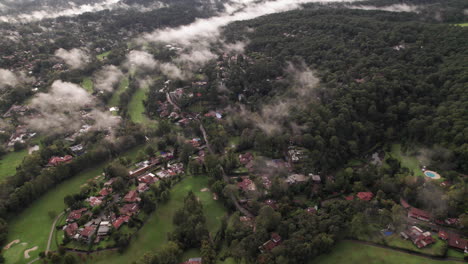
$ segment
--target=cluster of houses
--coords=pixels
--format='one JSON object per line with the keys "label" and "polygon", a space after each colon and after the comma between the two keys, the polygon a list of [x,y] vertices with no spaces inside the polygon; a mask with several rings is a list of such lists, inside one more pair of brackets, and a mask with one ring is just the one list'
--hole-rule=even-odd
{"label": "cluster of houses", "polygon": [[[153,174],[152,171],[164,161],[168,161],[174,158],[172,152],[165,152],[160,157],[137,163],[134,169],[129,172],[129,178],[133,178],[137,180],[138,184],[136,188],[130,190],[123,195],[115,192],[112,187],[117,178],[112,178],[105,182],[102,189],[98,193],[85,199],[89,206],[75,210],[70,211],[66,220],[67,224],[62,228],[69,239],[90,243],[98,243],[103,239],[109,235],[112,230],[118,230],[123,224],[127,223],[140,212],[140,208],[139,204],[141,200],[140,194],[148,191],[151,185],[159,181],[160,179],[170,177],[184,172],[182,163],[175,163],[169,164],[167,169],[162,168]],[[80,226],[79,223],[83,219],[88,219],[84,226]],[[117,204],[118,214],[110,209]],[[93,213],[95,207],[100,207],[104,210],[96,210],[100,213]]]}
{"label": "cluster of houses", "polygon": [[184,262],[180,263],[181,264],[202,264],[202,258],[198,258],[200,257],[196,258],[191,258]]}
{"label": "cluster of houses", "polygon": [[410,239],[413,243],[415,245],[419,248],[422,248],[434,243],[435,243],[435,239],[431,236],[431,232],[427,231],[423,231],[423,230],[416,226],[411,226],[406,230],[401,232],[400,235],[405,239]]}

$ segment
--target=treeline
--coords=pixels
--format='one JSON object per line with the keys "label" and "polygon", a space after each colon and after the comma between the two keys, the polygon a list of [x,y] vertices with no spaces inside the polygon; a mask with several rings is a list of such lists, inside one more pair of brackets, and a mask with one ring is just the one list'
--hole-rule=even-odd
{"label": "treeline", "polygon": [[[231,67],[226,81],[235,96],[241,91],[245,91],[249,108],[254,112],[261,108],[262,103],[276,99],[280,82],[266,81],[288,74],[277,69],[286,69],[289,62],[298,65],[304,62],[319,74],[321,83],[307,104],[293,106],[289,117],[281,121],[276,125],[286,127],[293,121],[297,127],[305,128],[305,132],[295,137],[291,130],[287,130],[279,136],[257,138],[272,144],[284,135],[294,138],[295,143],[310,149],[312,166],[319,170],[330,170],[339,167],[351,157],[364,154],[378,144],[395,141],[423,143],[427,145],[439,144],[453,151],[452,162],[457,163],[453,169],[468,172],[468,139],[465,129],[468,123],[468,94],[466,81],[468,53],[465,47],[468,40],[467,29],[455,26],[422,23],[412,20],[415,15],[383,12],[368,12],[357,10],[314,10],[306,9],[263,17],[258,19],[231,24],[226,30],[226,36],[230,41],[249,39],[246,55],[255,59],[255,63],[244,63],[237,67]],[[244,133],[250,125],[240,120],[236,126]],[[252,33],[246,32],[245,28],[255,29]]]}

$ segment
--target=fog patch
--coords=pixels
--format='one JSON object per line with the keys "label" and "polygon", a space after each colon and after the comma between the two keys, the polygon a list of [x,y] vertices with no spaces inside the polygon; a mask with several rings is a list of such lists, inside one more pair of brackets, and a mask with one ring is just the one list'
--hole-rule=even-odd
{"label": "fog patch", "polygon": [[29,77],[23,72],[18,72],[16,73],[11,71],[7,69],[1,69],[0,67],[0,90],[17,86],[21,84],[25,84],[34,82],[35,78],[33,77]]}
{"label": "fog patch", "polygon": [[108,91],[110,92],[114,90],[115,86],[119,83],[123,76],[123,74],[121,70],[115,66],[113,65],[106,65],[99,71],[95,74],[94,81],[94,86],[96,90],[101,91]]}
{"label": "fog patch", "polygon": [[392,4],[394,5],[382,6],[362,5],[350,5],[346,7],[352,9],[369,10],[377,10],[393,12],[410,12],[419,13],[421,8],[422,7],[418,5],[398,4]]}
{"label": "fog patch", "polygon": [[[30,105],[39,113],[38,116],[31,119],[25,119],[24,121],[31,129],[49,134],[53,134],[77,131],[85,123],[91,126],[91,129],[102,129],[117,125],[119,121],[118,118],[111,115],[96,108],[96,100],[86,90],[75,84],[58,80],[52,84],[49,93],[39,93],[33,99]],[[85,111],[87,109],[92,111]]]}
{"label": "fog patch", "polygon": [[55,51],[55,56],[59,57],[60,58],[72,69],[80,69],[86,66],[90,61],[90,57],[87,52],[81,49],[75,48],[72,49],[68,51],[62,48],[59,49]]}

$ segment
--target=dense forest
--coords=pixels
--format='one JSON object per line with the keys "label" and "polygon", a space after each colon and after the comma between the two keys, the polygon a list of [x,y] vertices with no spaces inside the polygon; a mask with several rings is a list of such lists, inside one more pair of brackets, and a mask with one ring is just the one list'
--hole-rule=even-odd
{"label": "dense forest", "polygon": [[[252,109],[259,108],[259,103],[278,98],[277,84],[266,82],[267,78],[273,79],[283,74],[280,69],[286,68],[288,63],[304,63],[317,72],[322,83],[308,100],[321,102],[296,105],[286,123],[294,121],[297,125],[306,127],[306,131],[296,140],[312,151],[312,162],[320,169],[334,169],[351,157],[372,150],[375,145],[391,141],[406,141],[423,143],[429,145],[440,145],[454,151],[452,168],[467,172],[468,113],[467,70],[467,28],[437,24],[417,23],[412,15],[375,11],[367,12],[355,10],[309,10],[305,9],[233,24],[226,29],[226,35],[231,41],[249,39],[248,54],[259,56],[258,63],[251,65],[246,62],[232,69],[226,81],[235,97],[241,90],[246,90],[247,102]],[[252,28],[252,33],[246,32],[246,28]],[[238,69],[244,67],[245,73]]]}

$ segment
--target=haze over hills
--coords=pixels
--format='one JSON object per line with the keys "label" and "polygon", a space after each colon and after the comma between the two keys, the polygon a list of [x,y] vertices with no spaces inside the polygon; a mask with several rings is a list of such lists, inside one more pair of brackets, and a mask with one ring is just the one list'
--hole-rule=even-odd
{"label": "haze over hills", "polygon": [[0,263],[211,263],[462,263],[468,254],[468,177],[468,48],[468,2],[460,0],[372,0],[368,1],[314,0],[183,0],[0,1],[0,198]]}

